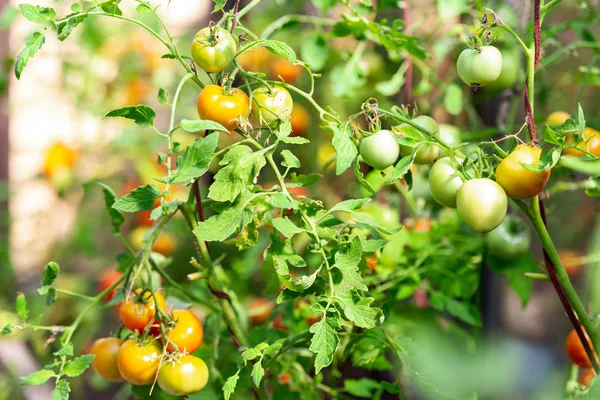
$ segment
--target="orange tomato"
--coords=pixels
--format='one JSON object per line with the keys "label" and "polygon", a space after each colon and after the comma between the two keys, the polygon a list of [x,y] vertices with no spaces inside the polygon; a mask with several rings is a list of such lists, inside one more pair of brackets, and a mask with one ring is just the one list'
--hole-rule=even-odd
{"label": "orange tomato", "polygon": [[290,122],[292,130],[291,136],[299,136],[305,134],[308,129],[310,125],[310,115],[308,111],[302,106],[298,104],[294,104],[290,118]]}
{"label": "orange tomato", "polygon": [[[111,268],[104,270],[100,276],[98,283],[98,289],[100,293],[107,289],[119,280],[124,275],[117,271],[111,267]],[[117,288],[118,287],[114,287],[104,298],[104,302],[109,302],[113,297],[116,292]]]}
{"label": "orange tomato", "polygon": [[134,293],[130,294],[122,304],[119,311],[121,320],[125,327],[135,332],[142,332],[150,322],[154,320],[157,307],[166,312],[166,302],[163,296],[160,292],[152,292],[147,291],[142,294],[142,289],[137,289]]}
{"label": "orange tomato", "polygon": [[250,301],[248,305],[248,312],[252,325],[260,325],[265,323],[269,318],[274,308],[273,304],[267,299],[262,297],[260,298],[256,298]]}
{"label": "orange tomato", "polygon": [[143,342],[133,339],[128,339],[120,347],[117,358],[117,363],[119,371],[122,377],[130,383],[134,385],[149,385],[153,383],[158,372],[162,353],[162,346],[158,340],[153,339]]}
{"label": "orange tomato", "polygon": [[502,186],[508,196],[515,199],[527,199],[535,196],[542,191],[550,176],[550,170],[537,172],[531,171],[524,168],[522,164],[529,164],[534,166],[539,163],[542,150],[538,147],[523,144],[517,146],[515,150],[502,160],[496,169],[496,182]]}
{"label": "orange tomato", "polygon": [[378,261],[376,257],[367,257],[366,259],[366,263],[368,267],[371,271],[373,273],[375,273],[377,262]]}
{"label": "orange tomato", "polygon": [[215,85],[207,85],[200,93],[197,102],[198,113],[201,119],[212,120],[222,125],[229,130],[237,129],[240,118],[246,118],[249,112],[250,104],[250,100],[246,93],[237,88],[231,89],[230,93],[225,93],[222,87]]}
{"label": "orange tomato", "polygon": [[193,353],[199,348],[203,340],[203,327],[201,322],[195,314],[188,310],[173,310],[172,315],[174,325],[167,331],[166,336],[168,340],[168,350],[172,352],[175,351],[175,345],[178,352]]}
{"label": "orange tomato", "polygon": [[127,84],[126,91],[126,104],[132,106],[142,103],[147,96],[149,91],[148,84],[144,79],[140,78],[135,78]]}
{"label": "orange tomato", "polygon": [[596,374],[593,368],[586,368],[581,371],[579,376],[578,381],[581,385],[588,386],[589,386],[592,381],[596,376]]}
{"label": "orange tomato", "polygon": [[[577,365],[583,368],[591,368],[592,366],[591,362],[586,353],[584,347],[579,338],[575,329],[572,329],[568,335],[565,344],[566,350],[569,357],[572,363]],[[584,335],[590,344],[589,337],[584,329]]]}
{"label": "orange tomato", "polygon": [[62,143],[58,142],[51,145],[46,152],[43,167],[43,174],[49,178],[56,174],[66,170],[69,171],[73,169],[79,158],[78,152],[74,149]]}
{"label": "orange tomato", "polygon": [[282,372],[278,377],[278,382],[283,385],[286,385],[290,383],[292,378],[291,374],[288,372]]}
{"label": "orange tomato", "polygon": [[271,66],[271,72],[274,77],[282,79],[285,83],[293,83],[297,81],[300,77],[304,69],[302,66],[293,64],[287,60],[282,58],[276,58],[273,62]]}
{"label": "orange tomato", "polygon": [[555,128],[562,126],[566,121],[567,119],[572,118],[570,114],[564,111],[556,111],[549,114],[547,118],[546,123],[552,127]]}
{"label": "orange tomato", "polygon": [[272,54],[267,48],[263,47],[255,47],[242,53],[237,57],[237,60],[243,69],[249,72],[265,72],[265,67],[271,58]]}
{"label": "orange tomato", "polygon": [[117,360],[119,351],[122,344],[122,340],[117,338],[107,337],[109,338],[102,338],[95,341],[89,353],[96,355],[91,364],[92,368],[98,375],[107,380],[115,382],[124,381],[119,371]]}
{"label": "orange tomato", "polygon": [[[168,256],[172,254],[174,250],[176,245],[176,241],[175,237],[171,234],[167,232],[161,232],[155,241],[152,246],[152,251],[158,253]],[[135,250],[140,250],[144,245],[143,241],[145,236],[149,229],[147,226],[140,226],[131,231],[129,235],[129,239],[131,243]]]}
{"label": "orange tomato", "polygon": [[420,217],[415,221],[413,226],[412,229],[414,232],[426,232],[430,231],[432,226],[432,222],[430,218],[426,217]]}
{"label": "orange tomato", "polygon": [[600,132],[594,129],[588,127],[583,130],[583,139],[579,141],[575,144],[573,135],[567,135],[566,139],[565,144],[569,146],[576,146],[576,148],[564,148],[564,154],[576,157],[581,157],[588,154],[583,151],[577,149],[582,149],[587,151],[595,156],[600,156]]}

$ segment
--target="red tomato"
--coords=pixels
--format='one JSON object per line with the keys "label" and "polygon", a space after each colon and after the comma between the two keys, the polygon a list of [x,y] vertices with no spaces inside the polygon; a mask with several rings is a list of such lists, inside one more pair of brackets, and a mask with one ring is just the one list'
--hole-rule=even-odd
{"label": "red tomato", "polygon": [[255,298],[249,302],[248,307],[248,312],[252,325],[260,325],[265,323],[269,318],[274,308],[273,304],[269,300],[265,298]]}
{"label": "red tomato", "polygon": [[276,58],[273,62],[271,68],[272,75],[276,78],[281,79],[287,83],[293,83],[297,81],[301,76],[304,69],[301,65],[296,65],[291,63],[287,60],[282,58]]}
{"label": "red tomato", "polygon": [[[100,293],[107,289],[118,281],[124,275],[112,268],[108,269],[104,270],[100,276],[98,283],[98,289]],[[109,302],[113,297],[118,287],[115,287],[105,296],[104,301]]]}
{"label": "red tomato", "polygon": [[166,312],[166,303],[163,295],[159,292],[152,293],[147,291],[142,294],[142,289],[138,289],[130,295],[121,305],[120,310],[120,316],[121,320],[126,327],[132,331],[142,332],[150,322],[154,320],[157,307]]}
{"label": "red tomato", "polygon": [[[588,357],[585,351],[584,347],[579,338],[575,329],[572,329],[567,338],[565,344],[568,356],[572,363],[577,365],[583,368],[591,368],[592,366],[591,362]],[[584,334],[586,338],[590,344],[589,337],[584,329]]]}

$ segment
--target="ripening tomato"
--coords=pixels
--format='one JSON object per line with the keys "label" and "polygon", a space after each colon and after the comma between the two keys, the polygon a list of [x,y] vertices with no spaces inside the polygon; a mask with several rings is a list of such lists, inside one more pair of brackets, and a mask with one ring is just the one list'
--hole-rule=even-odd
{"label": "ripening tomato", "polygon": [[79,157],[76,150],[60,142],[51,145],[46,152],[43,167],[43,173],[46,177],[51,178],[54,176],[59,174],[64,171],[69,171],[73,169]]}
{"label": "ripening tomato", "polygon": [[376,257],[367,257],[365,261],[366,261],[367,266],[370,270],[373,274],[374,272],[375,274],[378,261]]}
{"label": "ripening tomato", "polygon": [[119,371],[117,361],[119,351],[122,344],[122,340],[117,338],[107,337],[109,338],[102,338],[95,341],[90,351],[95,357],[92,362],[91,365],[93,369],[98,375],[107,380],[115,382],[124,381]]}
{"label": "ripening tomato", "polygon": [[555,111],[550,114],[547,118],[546,122],[550,127],[555,128],[561,127],[567,120],[571,118],[570,114],[564,111]]}
{"label": "ripening tomato", "polygon": [[577,382],[584,386],[588,387],[594,379],[596,376],[596,374],[593,368],[586,368],[581,371]]}
{"label": "ripening tomato", "polygon": [[245,71],[252,72],[265,72],[266,66],[272,56],[272,54],[267,48],[263,47],[256,47],[245,51],[238,56],[237,60],[240,65]]}
{"label": "ripening tomato", "polygon": [[284,324],[282,315],[280,314],[273,319],[273,328],[284,332],[288,331],[288,329],[286,325]]}
{"label": "ripening tomato", "polygon": [[148,85],[145,79],[139,78],[135,78],[127,84],[126,93],[126,104],[133,106],[142,103],[147,96],[149,91]]}
{"label": "ripening tomato", "polygon": [[281,58],[277,57],[273,62],[271,66],[271,71],[272,75],[276,78],[281,78],[284,82],[289,83],[295,83],[300,77],[304,69],[301,65],[292,64],[288,60]]}
{"label": "ripening tomato", "polygon": [[[124,275],[112,268],[110,268],[103,271],[98,281],[98,289],[100,293],[107,289],[121,279],[121,277]],[[104,302],[109,302],[113,297],[116,292],[117,288],[118,287],[114,287],[104,298]]]}
{"label": "ripening tomato", "polygon": [[183,353],[193,353],[199,348],[203,340],[203,333],[204,333],[202,324],[198,317],[192,312],[188,310],[174,310],[171,315],[175,324],[167,331],[166,335],[168,342],[168,350],[172,352],[176,350]]}
{"label": "ripening tomato", "polygon": [[291,116],[293,108],[293,100],[290,94],[284,87],[277,85],[273,85],[270,89],[266,87],[262,87],[255,89],[252,93],[252,115],[259,123],[271,126],[277,125],[281,121],[287,121]]}
{"label": "ripening tomato", "polygon": [[160,388],[169,395],[178,396],[187,396],[201,390],[206,386],[209,376],[209,371],[205,362],[201,359],[197,357],[189,355],[184,355],[165,363],[160,369],[158,377],[158,383]]}
{"label": "ripening tomato", "polygon": [[507,212],[508,200],[503,188],[497,183],[492,180],[484,178],[470,180],[464,183],[460,188],[457,194],[457,207],[460,215],[466,224],[476,231],[483,233],[489,232],[498,226],[504,218]]}
{"label": "ripening tomato", "polygon": [[[172,234],[162,231],[152,245],[152,251],[158,253],[168,256],[172,254],[175,248],[176,240]],[[149,228],[144,226],[140,226],[131,231],[129,235],[129,239],[133,248],[137,251],[143,248],[145,235],[149,230]]]}
{"label": "ripening tomato", "polygon": [[[419,164],[430,164],[438,157],[439,151],[439,147],[430,143],[421,143],[416,144],[417,150],[414,163]],[[415,118],[411,121],[434,135],[439,135],[439,127],[436,121],[432,118],[428,116],[423,115]],[[405,123],[393,128],[394,132],[399,135],[404,135],[404,131],[408,129],[414,130],[425,140],[430,140],[425,134],[419,131],[411,125]],[[413,151],[413,147],[402,145],[400,147],[400,152],[403,157],[411,155]]]}
{"label": "ripening tomato", "polygon": [[562,264],[567,273],[569,277],[576,277],[579,273],[583,265],[580,261],[582,255],[576,251],[567,249],[568,250],[561,250],[558,254]]}
{"label": "ripening tomato", "polygon": [[360,141],[359,150],[361,156],[366,163],[377,170],[383,170],[389,167],[395,163],[400,153],[400,148],[393,133],[388,130],[381,130],[367,137],[365,137]]}
{"label": "ripening tomato", "polygon": [[142,289],[138,289],[133,293],[131,293],[121,305],[120,310],[120,317],[125,327],[133,331],[142,332],[149,323],[153,321],[155,316],[157,307],[163,311],[166,311],[166,303],[163,295],[159,292],[152,293],[148,291],[142,292]]}
{"label": "ripening tomato", "polygon": [[198,113],[201,119],[214,121],[224,126],[226,129],[233,130],[238,127],[240,119],[244,119],[248,116],[250,105],[250,100],[244,91],[234,88],[227,92],[220,86],[211,84],[202,89],[197,100],[197,107]]}
{"label": "ripening tomato", "polygon": [[439,124],[439,136],[444,142],[452,147],[458,147],[462,142],[461,136],[461,132],[459,128],[455,126],[446,124]]}
{"label": "ripening tomato", "polygon": [[477,87],[484,86],[496,80],[501,74],[503,62],[501,53],[495,46],[482,46],[477,49],[466,49],[462,51],[457,60],[457,71],[459,76],[467,85]]}
{"label": "ripening tomato", "polygon": [[283,385],[286,385],[290,383],[292,378],[291,374],[288,372],[282,372],[278,377],[278,382]]}
{"label": "ripening tomato", "polygon": [[226,30],[220,27],[213,26],[204,28],[197,33],[194,38],[191,47],[192,57],[198,66],[207,72],[214,73],[222,71],[231,63],[235,55],[237,46],[233,35]]}
{"label": "ripening tomato", "polygon": [[416,219],[416,220],[412,226],[412,231],[415,232],[428,232],[431,230],[432,226],[432,221],[430,218],[426,217],[421,217]]}
{"label": "ripening tomato", "polygon": [[[592,364],[586,353],[583,345],[579,338],[575,329],[572,329],[568,335],[565,344],[566,349],[568,356],[572,363],[577,365],[583,368],[591,368]],[[591,347],[591,342],[587,333],[584,328],[583,332],[586,339]]]}
{"label": "ripening tomato", "polygon": [[586,127],[583,132],[583,138],[575,144],[575,140],[573,135],[567,135],[565,143],[568,146],[574,146],[577,148],[564,148],[564,154],[576,157],[580,157],[588,155],[584,150],[590,153],[595,156],[600,156],[600,132],[590,127]]}
{"label": "ripening tomato", "polygon": [[457,159],[453,162],[450,158],[445,157],[435,162],[430,170],[428,179],[430,192],[433,197],[437,202],[446,207],[453,208],[457,207],[456,201],[458,191],[463,184],[463,180],[458,171],[460,161],[462,160]]}
{"label": "ripening tomato", "polygon": [[256,298],[250,301],[248,305],[248,314],[250,318],[252,325],[260,325],[265,323],[269,318],[274,308],[273,304],[269,300],[265,298],[259,297],[261,298]]}
{"label": "ripening tomato", "polygon": [[319,146],[317,154],[317,163],[321,169],[328,171],[334,169],[336,164],[336,152],[334,147],[329,143]]}
{"label": "ripening tomato", "polygon": [[310,114],[303,106],[298,104],[294,104],[290,118],[291,130],[292,128],[291,136],[299,136],[305,134],[308,129],[310,125]]}
{"label": "ripening tomato", "polygon": [[522,164],[527,164],[536,166],[539,162],[542,150],[538,147],[523,144],[520,145],[503,160],[501,161],[496,170],[496,180],[503,188],[508,196],[515,199],[526,199],[534,197],[541,192],[549,178],[550,174],[550,170],[544,171],[531,171],[524,168]]}
{"label": "ripening tomato", "polygon": [[153,383],[158,371],[163,350],[159,341],[155,339],[150,339],[145,341],[141,341],[134,339],[128,339],[120,347],[117,357],[117,363],[120,374],[125,380],[134,385],[149,385]]}

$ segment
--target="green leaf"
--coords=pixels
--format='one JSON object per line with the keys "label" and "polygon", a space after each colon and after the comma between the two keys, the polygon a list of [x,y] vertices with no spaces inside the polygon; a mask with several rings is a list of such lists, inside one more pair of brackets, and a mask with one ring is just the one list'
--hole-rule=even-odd
{"label": "green leaf", "polygon": [[[213,0],[215,4],[212,13],[215,13],[219,11],[223,10],[224,7],[226,3],[226,0]],[[237,379],[236,380],[237,382]]]}
{"label": "green leaf", "polygon": [[351,166],[353,161],[358,156],[358,151],[354,143],[350,138],[351,132],[351,127],[343,130],[338,127],[333,127],[334,135],[332,143],[336,151],[336,175],[340,175]]}
{"label": "green leaf", "polygon": [[23,16],[32,22],[37,23],[43,24],[47,22],[51,22],[54,23],[56,19],[56,13],[54,9],[45,7],[36,6],[28,4],[20,4],[19,7]]}
{"label": "green leaf", "polygon": [[223,387],[223,392],[224,398],[225,400],[229,400],[231,396],[234,392],[239,378],[239,370],[236,374],[228,378]]}
{"label": "green leaf", "polygon": [[283,42],[275,40],[266,40],[262,42],[263,46],[273,53],[287,60],[292,64],[296,63],[296,55],[294,51],[290,46]]}
{"label": "green leaf", "polygon": [[457,115],[461,113],[463,109],[463,101],[464,97],[462,88],[456,84],[452,83],[446,89],[444,96],[444,105],[449,114],[453,115]]}
{"label": "green leaf", "polygon": [[161,194],[157,186],[153,184],[149,184],[147,185],[138,187],[128,194],[116,200],[112,206],[113,209],[124,212],[136,212],[146,210],[152,210],[154,207],[154,202]]}
{"label": "green leaf", "polygon": [[281,283],[287,288],[293,291],[298,292],[302,292],[310,288],[314,283],[318,274],[317,270],[312,274],[308,275],[304,275],[296,279],[292,279],[291,275],[287,275],[279,274],[278,270],[278,277]]}
{"label": "green leaf", "polygon": [[54,262],[50,262],[44,266],[41,282],[41,286],[47,286],[52,285],[52,284],[59,274],[60,268],[58,264]]}
{"label": "green leaf", "polygon": [[505,276],[511,289],[515,292],[520,299],[523,307],[527,305],[533,290],[533,281],[525,276],[525,272],[538,272],[538,266],[536,261],[530,253],[526,253],[512,260],[499,259],[489,254],[486,263],[497,272]]}
{"label": "green leaf", "polygon": [[275,356],[283,346],[283,344],[285,341],[285,339],[281,339],[268,346],[264,351],[264,355],[269,356]]}
{"label": "green leaf", "polygon": [[[122,15],[122,11],[120,10],[118,6],[121,0],[109,0],[100,4],[100,8],[104,11],[109,14],[118,15]],[[141,4],[138,8],[142,6]],[[150,7],[149,5],[146,7]]]}
{"label": "green leaf", "polygon": [[48,381],[51,378],[55,376],[54,371],[48,369],[45,369],[34,372],[26,377],[21,378],[22,382],[21,381],[22,385],[27,386],[36,386],[41,385]]}
{"label": "green leaf", "polygon": [[25,296],[23,293],[19,292],[16,298],[16,304],[15,306],[17,315],[24,321],[26,321],[28,317],[29,313],[27,305],[27,301]]}
{"label": "green leaf", "polygon": [[139,105],[135,106],[128,106],[118,109],[113,110],[108,112],[103,118],[110,117],[121,117],[133,120],[138,126],[143,127],[153,126],[156,115],[153,109],[147,106],[143,105]]}
{"label": "green leaf", "polygon": [[166,154],[161,152],[158,152],[157,155],[157,162],[160,166],[161,165],[165,164],[166,158]]}
{"label": "green leaf", "polygon": [[211,217],[204,222],[200,222],[193,232],[200,240],[209,241],[223,241],[227,239],[231,236],[241,227],[244,220],[244,212],[246,212],[248,203],[255,197],[250,194],[243,194],[233,206],[229,206],[221,213]]}
{"label": "green leaf", "polygon": [[261,351],[255,348],[250,348],[241,353],[243,360],[248,361],[254,360],[262,355]]}
{"label": "green leaf", "polygon": [[286,149],[281,152],[282,158],[283,156],[282,166],[290,168],[300,168],[301,164],[298,158],[290,151]]}
{"label": "green leaf", "polygon": [[352,395],[357,397],[368,398],[372,398],[374,394],[381,386],[378,382],[371,379],[366,378],[362,378],[357,380],[353,379],[344,379],[344,391]]}
{"label": "green leaf", "polygon": [[376,83],[375,87],[378,92],[385,96],[392,96],[396,94],[400,91],[403,86],[405,82],[405,75],[408,67],[408,63],[404,62],[390,80]]}
{"label": "green leaf", "polygon": [[315,7],[317,7],[321,12],[325,13],[326,12],[334,6],[337,2],[337,0],[311,0]]}
{"label": "green leaf", "polygon": [[52,393],[52,400],[69,400],[70,386],[67,380],[60,380],[56,382],[56,386]]}
{"label": "green leaf", "polygon": [[431,292],[430,302],[432,307],[440,312],[445,310],[462,321],[474,326],[481,326],[481,316],[477,308],[472,303],[461,301],[445,296],[439,292]]}
{"label": "green leaf", "polygon": [[600,158],[596,158],[592,159],[588,157],[580,157],[564,156],[560,158],[559,165],[575,171],[581,172],[588,175],[593,176],[600,176]]}
{"label": "green leaf", "polygon": [[329,56],[329,49],[325,37],[320,33],[316,33],[302,39],[301,52],[302,58],[310,67],[312,71],[320,71],[325,65]]}
{"label": "green leaf", "polygon": [[63,347],[59,350],[53,353],[54,355],[58,357],[65,356],[69,357],[73,356],[74,352],[74,349],[72,344],[69,344]]}
{"label": "green leaf", "polygon": [[17,79],[20,79],[22,72],[31,58],[37,53],[45,42],[45,36],[39,32],[35,32],[32,36],[26,43],[25,48],[21,51],[17,57],[15,64],[15,75]]}
{"label": "green leaf", "polygon": [[372,200],[368,198],[361,199],[354,199],[346,200],[336,204],[330,209],[330,213],[339,211],[351,213],[354,211],[358,210],[364,205],[370,202]]}
{"label": "green leaf", "polygon": [[98,182],[98,183],[102,188],[104,196],[105,203],[105,207],[111,219],[112,234],[116,236],[120,234],[120,229],[122,225],[125,221],[125,219],[121,212],[114,208],[113,206],[116,200],[116,196],[110,187],[102,183]]}
{"label": "green leaf", "polygon": [[560,148],[554,147],[548,153],[543,154],[538,164],[534,166],[529,164],[521,163],[521,164],[525,169],[536,172],[547,171],[554,167],[560,160],[561,152]]}
{"label": "green leaf", "polygon": [[264,258],[267,259],[271,257],[273,261],[275,269],[278,275],[289,275],[289,266],[300,268],[306,266],[306,264],[303,258],[297,254],[290,240],[282,240],[279,234],[273,234],[271,237],[271,243],[264,253]]}
{"label": "green leaf", "polygon": [[166,104],[168,101],[168,97],[169,95],[167,90],[161,87],[158,92],[157,99],[160,104]]}
{"label": "green leaf", "polygon": [[339,338],[336,331],[340,328],[337,319],[324,317],[319,321],[311,326],[309,331],[313,334],[309,350],[316,354],[315,363],[316,375],[324,368],[331,364],[335,353],[339,344]]}
{"label": "green leaf", "polygon": [[259,387],[262,379],[264,376],[265,372],[263,367],[262,366],[261,362],[256,362],[253,366],[251,372],[251,376],[254,383],[256,387]]}
{"label": "green leaf", "polygon": [[350,245],[345,249],[336,253],[334,266],[340,270],[342,274],[342,280],[336,284],[336,294],[342,295],[353,289],[364,291],[368,290],[359,272],[358,266],[362,258],[362,242],[359,236],[355,236],[350,243]]}
{"label": "green leaf", "polygon": [[412,165],[416,156],[416,152],[414,152],[409,156],[403,157],[396,165],[393,170],[391,174],[385,177],[384,185],[391,185],[403,178],[409,172]]}
{"label": "green leaf", "polygon": [[96,356],[92,354],[87,354],[89,355],[84,355],[76,358],[66,363],[63,372],[66,376],[71,377],[75,377],[80,375],[88,368],[95,357]]}
{"label": "green leaf", "polygon": [[181,121],[181,127],[188,132],[194,133],[196,132],[208,130],[209,131],[220,131],[229,133],[229,130],[218,123],[210,120],[187,120],[185,119]]}
{"label": "green leaf", "polygon": [[292,182],[299,185],[304,187],[308,187],[313,185],[321,179],[322,175],[316,173],[305,175],[298,175],[294,172],[290,174],[290,178]]}
{"label": "green leaf", "polygon": [[275,229],[276,229],[286,237],[290,239],[296,234],[301,233],[303,230],[299,228],[291,221],[285,217],[278,218],[272,219],[272,223]]}
{"label": "green leaf", "polygon": [[356,326],[367,329],[374,328],[377,324],[377,317],[381,311],[370,306],[373,302],[375,298],[361,298],[357,291],[349,290],[336,294],[337,300],[342,304],[345,317],[349,320],[355,323]]}
{"label": "green leaf", "polygon": [[242,193],[248,190],[254,185],[254,181],[262,168],[266,163],[263,153],[259,152],[255,153],[247,146],[242,145],[231,148],[225,155],[219,164],[223,166],[215,176],[214,181],[209,190],[208,197],[216,201],[225,202],[227,201],[232,202]]}
{"label": "green leaf", "polygon": [[[182,184],[186,185],[191,183],[206,173],[209,165],[212,160],[214,153],[218,145],[219,134],[215,132],[208,135],[206,137],[197,139],[192,145],[187,147],[184,153],[178,156],[176,164],[176,168],[171,175],[171,183]],[[159,181],[166,183],[168,179],[162,177]]]}
{"label": "green leaf", "polygon": [[72,14],[67,16],[65,20],[57,25],[58,40],[62,41],[66,40],[75,28],[87,18],[88,14]]}

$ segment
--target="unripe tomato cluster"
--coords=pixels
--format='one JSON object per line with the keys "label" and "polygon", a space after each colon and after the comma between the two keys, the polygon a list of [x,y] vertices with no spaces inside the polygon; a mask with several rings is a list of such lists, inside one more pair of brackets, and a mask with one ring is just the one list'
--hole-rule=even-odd
{"label": "unripe tomato cluster", "polygon": [[192,355],[202,344],[203,336],[203,326],[197,316],[189,310],[174,310],[168,314],[165,299],[161,293],[138,289],[127,298],[120,306],[119,313],[122,324],[133,333],[127,340],[111,337],[98,339],[93,345],[90,352],[95,355],[92,366],[96,373],[105,379],[116,382],[125,380],[134,385],[151,385],[156,381],[162,390],[171,395],[184,396],[200,391],[207,383],[209,374],[207,366],[203,360]]}

